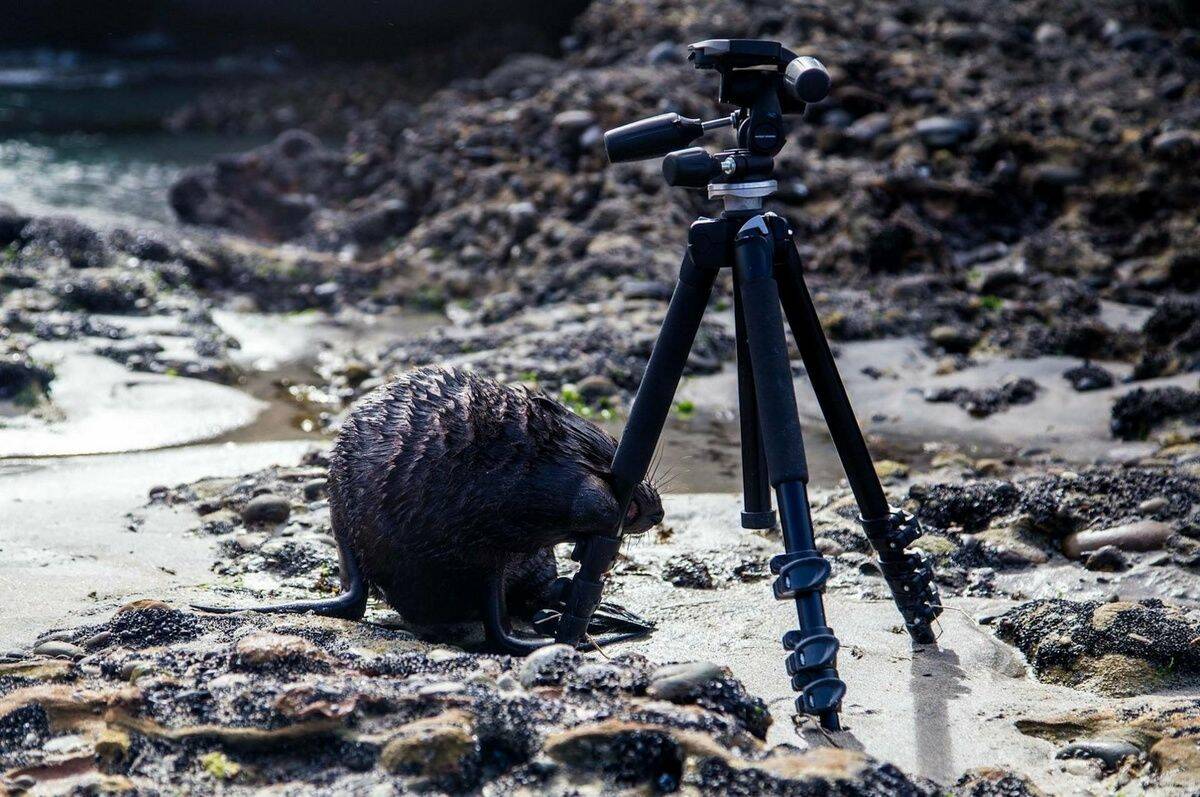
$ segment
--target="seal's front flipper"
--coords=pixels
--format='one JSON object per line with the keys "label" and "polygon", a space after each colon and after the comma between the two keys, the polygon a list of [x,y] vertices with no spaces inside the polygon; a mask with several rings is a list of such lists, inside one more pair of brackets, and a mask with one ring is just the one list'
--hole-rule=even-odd
{"label": "seal's front flipper", "polygon": [[[589,623],[587,632],[594,642],[605,644],[643,637],[656,629],[656,624],[633,613],[618,604],[603,600],[598,606]],[[570,577],[557,577],[541,598],[545,607],[534,613],[530,621],[535,629],[541,633],[554,637],[559,617],[565,607],[565,601],[570,585]],[[587,639],[580,646],[587,646]]]}
{"label": "seal's front flipper", "polygon": [[350,620],[361,620],[365,613],[367,602],[367,586],[354,555],[339,541],[340,570],[343,593],[333,598],[320,600],[301,601],[256,607],[221,607],[193,604],[193,608],[207,612],[222,613],[231,613],[245,611],[276,613],[311,613],[324,616]]}

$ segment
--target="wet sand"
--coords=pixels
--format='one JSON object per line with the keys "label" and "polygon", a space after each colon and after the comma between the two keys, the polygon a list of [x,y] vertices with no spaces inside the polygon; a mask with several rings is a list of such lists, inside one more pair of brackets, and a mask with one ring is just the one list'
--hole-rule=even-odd
{"label": "wet sand", "polygon": [[197,524],[193,515],[167,510],[142,511],[150,487],[212,476],[232,476],[281,461],[295,461],[308,445],[302,442],[196,446],[161,451],[80,457],[0,460],[0,606],[0,650],[28,644],[37,634],[65,623],[76,624],[94,612],[107,611],[137,596],[163,598],[176,596],[184,585],[193,588],[209,580],[214,554],[210,540],[185,533]]}

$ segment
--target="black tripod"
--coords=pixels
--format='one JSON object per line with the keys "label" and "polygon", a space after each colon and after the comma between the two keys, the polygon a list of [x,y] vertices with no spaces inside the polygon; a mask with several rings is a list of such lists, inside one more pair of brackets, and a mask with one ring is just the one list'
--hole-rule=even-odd
{"label": "black tripod", "polygon": [[[783,324],[785,314],[860,509],[864,530],[878,553],[880,566],[913,640],[927,644],[935,639],[930,624],[941,611],[931,571],[920,555],[904,550],[921,532],[915,518],[889,507],[803,278],[793,233],[783,218],[762,211],[762,200],[774,192],[773,159],[785,142],[782,114],[802,111],[806,103],[820,101],[829,93],[829,74],[814,58],[799,58],[773,41],[711,40],[690,46],[696,66],[721,73],[721,100],[740,107],[731,117],[704,123],[669,113],[607,132],[605,145],[613,162],[666,155],[663,168],[668,184],[708,189],[709,197],[723,197],[726,210],[717,218],[701,218],[692,223],[678,281],[612,465],[614,491],[623,517],[633,490],[646,474],[719,270],[733,268],[744,500],[743,527],[770,528],[775,521],[770,492],[773,486],[786,553],[772,557],[775,598],[795,600],[800,627],[783,635],[786,663],[800,712],[818,716],[824,728],[839,729],[838,711],[846,688],[836,672],[838,641],[826,620],[822,595],[831,566],[815,548],[807,490],[808,473]],[[588,538],[575,553],[581,565],[573,580],[556,634],[558,641],[575,644],[582,638],[620,544],[620,525],[609,536]],[[694,142],[706,129],[737,124],[738,148],[712,155],[700,148],[670,151]]]}

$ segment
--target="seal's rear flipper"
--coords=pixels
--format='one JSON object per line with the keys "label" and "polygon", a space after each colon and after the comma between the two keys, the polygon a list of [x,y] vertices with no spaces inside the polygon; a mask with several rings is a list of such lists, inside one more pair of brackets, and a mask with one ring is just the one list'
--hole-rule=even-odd
{"label": "seal's rear flipper", "polygon": [[[617,604],[605,601],[599,604],[588,625],[588,635],[583,644],[588,644],[588,638],[598,644],[606,644],[638,638],[646,636],[656,628],[656,624],[637,615]],[[531,622],[536,630],[553,636],[561,611],[561,606],[553,609],[544,609],[536,613]]]}
{"label": "seal's rear flipper", "polygon": [[589,635],[612,633],[627,639],[645,636],[656,629],[656,623],[641,617],[619,605],[611,602],[603,601],[599,605],[590,622],[588,628]]}
{"label": "seal's rear flipper", "polygon": [[367,586],[354,555],[339,540],[339,553],[341,577],[343,593],[335,597],[321,600],[301,601],[257,607],[221,607],[193,604],[192,608],[208,612],[221,613],[231,613],[243,611],[278,613],[311,613],[324,616],[350,620],[361,620],[365,613],[367,601]]}

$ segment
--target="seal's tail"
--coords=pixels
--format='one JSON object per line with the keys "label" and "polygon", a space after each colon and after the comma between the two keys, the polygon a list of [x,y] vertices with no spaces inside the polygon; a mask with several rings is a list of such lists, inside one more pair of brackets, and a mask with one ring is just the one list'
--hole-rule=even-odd
{"label": "seal's tail", "polygon": [[342,594],[329,599],[300,601],[256,607],[221,607],[192,604],[193,608],[212,613],[229,613],[245,611],[280,613],[308,613],[350,620],[361,620],[365,613],[368,593],[367,586],[360,567],[354,554],[335,532],[338,542]]}

